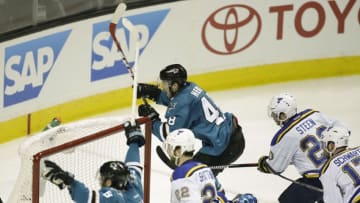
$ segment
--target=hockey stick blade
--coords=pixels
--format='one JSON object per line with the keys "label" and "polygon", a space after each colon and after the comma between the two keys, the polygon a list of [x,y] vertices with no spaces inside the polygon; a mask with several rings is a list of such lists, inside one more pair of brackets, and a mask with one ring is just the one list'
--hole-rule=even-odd
{"label": "hockey stick blade", "polygon": [[158,147],[157,145],[156,150],[156,151],[160,159],[171,169],[175,169],[177,166],[173,163],[171,161],[159,145]]}
{"label": "hockey stick blade", "polygon": [[116,39],[115,33],[116,27],[120,19],[124,14],[126,10],[127,7],[125,3],[120,3],[117,7],[112,17],[111,22],[109,26],[109,30],[111,35],[116,43],[117,46],[120,51],[122,51],[120,45]]}
{"label": "hockey stick blade", "polygon": [[134,74],[126,57],[116,36],[116,29],[118,22],[125,12],[127,7],[125,3],[120,3],[117,7],[112,17],[111,21],[109,25],[109,31],[112,38],[118,50],[119,51],[121,52],[123,61],[128,71],[131,75],[132,78],[134,78]]}
{"label": "hockey stick blade", "polygon": [[115,11],[111,20],[111,23],[115,24],[119,23],[118,22],[125,12],[127,7],[125,3],[120,3],[117,7]]}

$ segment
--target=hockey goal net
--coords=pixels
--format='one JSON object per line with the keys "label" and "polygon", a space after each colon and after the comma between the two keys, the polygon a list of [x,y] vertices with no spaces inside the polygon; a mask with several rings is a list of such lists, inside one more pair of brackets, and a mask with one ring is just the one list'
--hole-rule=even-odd
{"label": "hockey goal net", "polygon": [[[111,160],[117,160],[124,161],[128,147],[126,141],[123,123],[130,119],[123,117],[106,117],[83,120],[76,122],[58,126],[32,136],[28,138],[20,145],[19,152],[21,160],[21,165],[18,177],[13,190],[9,198],[8,203],[62,203],[73,202],[67,189],[60,190],[58,187],[40,177],[44,159],[48,159],[55,162],[65,170],[74,174],[76,179],[86,184],[90,190],[99,190],[99,182],[96,176],[99,167],[105,162]],[[140,118],[136,120],[140,125],[145,135],[145,146],[140,149],[140,157],[144,167],[143,174],[144,198],[144,203],[149,203],[150,196],[149,189],[150,185],[151,135],[151,121],[146,118]]]}

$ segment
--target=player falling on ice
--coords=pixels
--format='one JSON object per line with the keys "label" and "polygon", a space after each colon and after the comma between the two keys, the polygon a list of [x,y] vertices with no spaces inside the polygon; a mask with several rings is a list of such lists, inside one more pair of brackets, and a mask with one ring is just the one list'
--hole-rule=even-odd
{"label": "player falling on ice", "polygon": [[[159,117],[159,113],[152,107],[148,104],[143,104],[138,107],[139,116],[148,116],[153,121],[152,128],[152,133],[163,142],[165,140],[168,133],[181,128],[186,128],[192,130],[196,138],[202,140],[202,148],[194,155],[193,159],[210,166],[219,165],[227,165],[237,160],[243,152],[245,146],[245,142],[241,126],[238,124],[237,119],[232,113],[226,112],[224,114],[206,92],[206,91],[196,84],[192,82],[187,81],[187,71],[181,64],[171,64],[160,71],[160,85],[162,89],[154,85],[138,83],[138,98],[143,97],[148,98],[154,101],[158,104],[166,106],[167,108],[165,115],[166,122],[162,122]],[[216,177],[223,169],[214,169],[213,171]]]}
{"label": "player falling on ice", "polygon": [[167,137],[164,143],[166,151],[177,167],[174,170],[171,177],[171,203],[198,203],[202,202],[213,203],[220,202],[227,203],[225,202],[234,203],[256,203],[257,201],[256,197],[249,193],[238,195],[232,200],[228,201],[224,194],[216,189],[216,179],[211,169],[207,165],[192,159],[195,151],[195,137],[191,130],[182,128],[172,131]]}
{"label": "player falling on ice", "polygon": [[324,165],[321,171],[320,179],[323,186],[324,196],[324,202],[329,203],[340,203],[338,202],[351,203],[360,202],[360,147],[348,148],[348,143],[350,135],[350,131],[346,128],[340,127],[332,127],[322,132],[321,140],[322,146],[329,159]]}
{"label": "player falling on ice", "polygon": [[77,203],[91,202],[108,203],[124,203],[128,202],[137,203],[143,203],[143,189],[141,177],[142,167],[140,164],[140,156],[139,147],[143,146],[145,142],[144,137],[138,125],[133,125],[129,122],[125,122],[125,132],[127,139],[127,144],[129,147],[126,155],[125,162],[119,161],[108,161],[101,166],[99,170],[99,178],[101,187],[99,191],[93,191],[81,182],[75,179],[74,175],[62,169],[55,163],[45,159],[45,169],[41,176],[56,185],[61,189],[67,188],[73,201]]}

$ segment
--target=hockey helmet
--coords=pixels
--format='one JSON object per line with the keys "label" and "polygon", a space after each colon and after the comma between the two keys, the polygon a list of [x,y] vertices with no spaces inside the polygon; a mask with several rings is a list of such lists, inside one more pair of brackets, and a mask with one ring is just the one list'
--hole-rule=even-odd
{"label": "hockey helmet", "polygon": [[128,168],[124,162],[118,161],[108,161],[103,164],[99,169],[101,185],[102,184],[107,180],[110,179],[111,181],[111,187],[112,187],[119,190],[124,190],[126,187],[128,183],[130,176],[130,172]]}
{"label": "hockey helmet", "polygon": [[330,156],[330,157],[334,154],[335,150],[341,147],[347,147],[348,145],[349,138],[351,134],[350,129],[349,131],[346,127],[340,126],[333,126],[335,127],[330,127],[323,131],[321,135],[321,140],[322,146],[325,152],[327,152]]}
{"label": "hockey helmet", "polygon": [[271,100],[268,106],[268,113],[269,117],[272,117],[277,124],[281,126],[282,126],[284,122],[295,115],[296,115],[297,111],[297,106],[295,98],[291,95],[287,93],[281,93],[281,94],[274,96]]}
{"label": "hockey helmet", "polygon": [[179,84],[179,86],[183,86],[187,80],[187,72],[185,68],[182,65],[178,64],[172,64],[165,67],[165,68],[160,71],[160,80],[165,81],[169,81],[170,83],[171,84],[175,82]]}
{"label": "hockey helmet", "polygon": [[173,158],[177,159],[181,157],[184,153],[189,152],[194,152],[195,150],[195,144],[196,140],[194,135],[192,131],[188,129],[182,128],[183,129],[178,129],[173,131],[167,136],[164,145],[165,143],[165,148],[170,157]]}

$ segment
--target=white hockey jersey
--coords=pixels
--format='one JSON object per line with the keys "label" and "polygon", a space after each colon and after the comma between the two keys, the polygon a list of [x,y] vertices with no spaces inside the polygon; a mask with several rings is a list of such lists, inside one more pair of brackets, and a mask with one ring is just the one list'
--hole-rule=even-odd
{"label": "white hockey jersey", "polygon": [[220,203],[227,202],[226,197],[218,195],[215,185],[215,178],[210,168],[203,164],[192,160],[190,160],[183,163],[182,165],[175,169],[172,175],[171,192],[171,203],[194,203],[207,202],[202,198],[207,197],[204,199],[211,199]]}
{"label": "white hockey jersey", "polygon": [[275,135],[272,140],[269,156],[267,162],[273,173],[282,173],[291,163],[295,166],[300,175],[309,178],[315,178],[319,177],[320,169],[326,161],[326,158],[323,153],[319,139],[320,133],[328,127],[341,124],[337,121],[332,119],[317,111],[311,109],[307,109],[299,113],[287,121]]}
{"label": "white hockey jersey", "polygon": [[360,147],[356,147],[358,148],[349,149],[333,157],[327,161],[321,171],[320,181],[322,182],[324,194],[324,201],[327,203],[353,203],[360,202]]}

